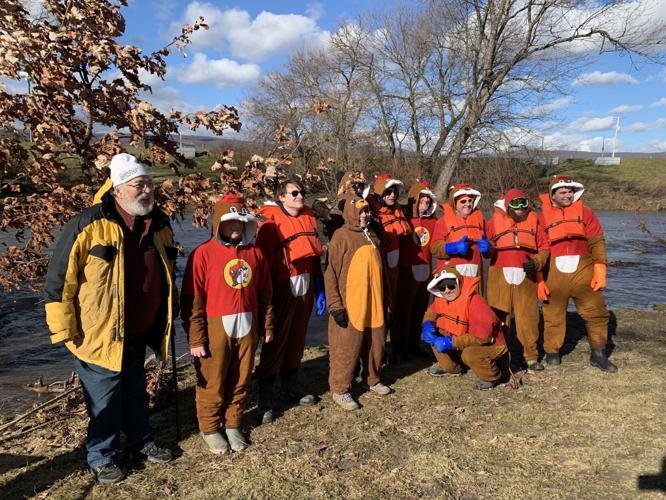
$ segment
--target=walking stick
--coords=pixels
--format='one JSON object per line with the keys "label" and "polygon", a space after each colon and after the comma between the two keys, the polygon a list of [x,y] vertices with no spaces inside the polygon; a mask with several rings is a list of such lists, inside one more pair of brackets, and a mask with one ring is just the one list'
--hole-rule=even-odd
{"label": "walking stick", "polygon": [[176,356],[175,341],[175,328],[172,327],[170,339],[170,347],[171,351],[173,380],[174,398],[175,417],[176,433],[176,437],[177,441],[180,441],[179,408],[178,399],[178,391],[177,368]]}

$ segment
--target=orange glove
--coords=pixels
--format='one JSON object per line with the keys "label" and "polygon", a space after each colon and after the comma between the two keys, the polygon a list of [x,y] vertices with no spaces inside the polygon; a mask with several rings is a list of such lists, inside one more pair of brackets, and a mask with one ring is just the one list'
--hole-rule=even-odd
{"label": "orange glove", "polygon": [[548,301],[550,293],[550,291],[545,282],[543,276],[543,272],[537,272],[537,296],[539,300],[544,301]]}
{"label": "orange glove", "polygon": [[600,263],[594,263],[593,276],[590,285],[593,291],[597,291],[601,290],[605,288],[607,283],[606,275],[606,271],[607,267],[606,264]]}

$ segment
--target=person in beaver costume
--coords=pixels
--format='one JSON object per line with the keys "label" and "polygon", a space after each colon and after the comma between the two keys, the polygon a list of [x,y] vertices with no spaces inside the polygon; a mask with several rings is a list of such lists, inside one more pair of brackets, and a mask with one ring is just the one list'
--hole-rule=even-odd
{"label": "person in beaver costume", "polygon": [[[243,450],[249,444],[240,429],[244,403],[246,399],[248,382],[253,368],[255,354],[260,338],[267,344],[273,336],[272,287],[269,267],[262,253],[254,244],[257,227],[257,219],[247,211],[244,197],[227,194],[214,205],[211,239],[196,248],[189,257],[183,280],[181,299],[181,313],[197,375],[196,406],[199,429],[210,451],[217,454]],[[225,429],[226,439],[220,432],[221,426]]]}

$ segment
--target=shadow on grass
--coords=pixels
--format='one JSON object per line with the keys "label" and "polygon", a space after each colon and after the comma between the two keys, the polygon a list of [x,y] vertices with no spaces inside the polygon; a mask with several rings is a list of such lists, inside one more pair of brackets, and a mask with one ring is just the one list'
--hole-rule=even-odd
{"label": "shadow on grass", "polygon": [[[25,498],[34,496],[43,491],[48,489],[57,481],[68,476],[87,469],[85,462],[83,450],[77,449],[52,458],[17,476],[1,487],[3,498]],[[21,466],[32,464],[38,461],[43,457],[28,457],[23,456],[18,457]],[[79,498],[85,497],[93,485],[92,475],[89,481],[84,485],[80,493]],[[3,454],[0,459],[4,465],[7,455]],[[10,455],[9,462],[17,458]]]}
{"label": "shadow on grass", "polygon": [[654,475],[641,475],[637,477],[637,486],[639,490],[648,491],[657,491],[666,492],[666,457],[662,458],[661,471]]}

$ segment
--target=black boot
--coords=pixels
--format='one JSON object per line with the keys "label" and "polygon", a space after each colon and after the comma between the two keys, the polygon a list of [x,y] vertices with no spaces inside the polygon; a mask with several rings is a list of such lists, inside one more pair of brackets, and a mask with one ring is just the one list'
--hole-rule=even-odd
{"label": "black boot", "polygon": [[609,361],[603,349],[592,349],[590,357],[590,364],[595,367],[600,369],[600,370],[612,373],[617,372],[617,367],[613,363]]}
{"label": "black boot", "polygon": [[272,423],[274,419],[273,411],[274,407],[273,396],[274,381],[275,377],[273,375],[268,377],[263,377],[259,378],[259,392],[258,411],[261,423],[262,424]]}
{"label": "black boot", "polygon": [[544,359],[547,365],[554,366],[560,365],[561,361],[559,353],[545,353],[545,355]]}
{"label": "black boot", "polygon": [[298,369],[294,369],[283,372],[281,376],[282,392],[285,400],[292,403],[297,403],[301,406],[311,406],[315,404],[315,397],[311,394],[306,394],[304,395],[300,388],[298,381]]}

